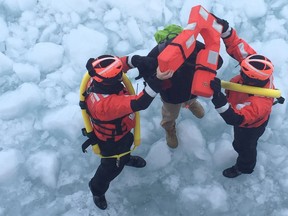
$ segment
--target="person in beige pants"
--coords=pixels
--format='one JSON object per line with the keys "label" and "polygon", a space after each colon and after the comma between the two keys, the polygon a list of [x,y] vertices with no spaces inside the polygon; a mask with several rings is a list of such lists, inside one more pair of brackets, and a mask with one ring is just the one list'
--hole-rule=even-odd
{"label": "person in beige pants", "polygon": [[[197,101],[197,96],[190,93],[195,70],[196,62],[196,58],[199,51],[205,48],[204,44],[198,41],[196,41],[195,49],[192,53],[179,68],[178,70],[174,72],[172,77],[163,81],[161,85],[160,94],[163,103],[162,110],[162,115],[161,126],[165,129],[167,145],[171,148],[177,148],[178,144],[178,140],[176,132],[176,119],[178,118],[181,107],[187,108],[198,118],[203,118],[205,113],[203,108],[201,104]],[[159,65],[146,65],[142,67],[138,67],[139,75],[136,79],[143,77],[145,81],[150,75],[156,74],[157,66]],[[173,39],[173,38],[161,43],[157,45],[151,50],[147,56],[156,59],[161,52]],[[218,69],[220,68],[223,62],[222,58],[220,56],[218,63]],[[128,61],[129,68],[132,68]]]}
{"label": "person in beige pants", "polygon": [[[179,68],[178,70],[174,72],[173,76],[162,83],[162,87],[159,93],[160,93],[163,104],[162,109],[162,115],[161,126],[165,129],[167,145],[171,148],[177,148],[178,144],[178,140],[176,130],[176,119],[178,118],[181,107],[184,107],[189,109],[195,117],[201,119],[205,114],[204,110],[201,104],[197,100],[197,95],[191,94],[192,83],[195,71],[196,59],[198,52],[206,47],[201,41],[196,41],[195,49],[192,53]],[[147,56],[157,59],[158,56],[164,49],[174,38],[172,38],[161,43],[154,47]],[[221,55],[218,61],[218,69],[220,68],[223,62]],[[146,74],[143,73],[142,75],[145,79]],[[140,69],[139,72],[145,71]]]}

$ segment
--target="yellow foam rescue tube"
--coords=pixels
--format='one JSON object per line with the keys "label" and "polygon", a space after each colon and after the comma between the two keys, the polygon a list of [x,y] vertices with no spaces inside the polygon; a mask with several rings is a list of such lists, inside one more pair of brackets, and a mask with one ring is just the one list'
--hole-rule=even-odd
{"label": "yellow foam rescue tube", "polygon": [[[80,102],[84,102],[85,100],[85,99],[84,95],[83,95],[86,90],[86,87],[88,82],[90,78],[90,75],[86,72],[83,77],[80,87]],[[84,121],[84,124],[87,134],[91,133],[93,130],[93,128],[91,124],[90,119],[86,110],[87,109],[83,109],[81,110],[82,112],[82,117]]]}
{"label": "yellow foam rescue tube", "polygon": [[[135,112],[135,119],[134,138],[134,144],[135,146],[139,146],[141,141],[140,126],[140,114],[139,112]],[[86,91],[86,87],[89,80],[91,78],[87,71],[83,76],[82,81],[80,87],[80,102],[84,102],[85,101],[84,92]],[[84,126],[86,130],[87,134],[93,132],[93,128],[91,123],[90,118],[85,108],[81,110],[82,114],[82,117],[84,122]],[[123,73],[122,79],[123,77],[123,82],[130,95],[134,95],[135,93],[134,89],[131,83],[126,74]],[[92,146],[93,152],[100,155],[101,154],[98,144],[97,146],[96,144]]]}
{"label": "yellow foam rescue tube", "polygon": [[277,89],[270,89],[258,87],[251,86],[234,83],[221,80],[221,87],[228,90],[231,90],[244,93],[253,94],[261,96],[263,96],[277,98],[281,97],[281,91]]}

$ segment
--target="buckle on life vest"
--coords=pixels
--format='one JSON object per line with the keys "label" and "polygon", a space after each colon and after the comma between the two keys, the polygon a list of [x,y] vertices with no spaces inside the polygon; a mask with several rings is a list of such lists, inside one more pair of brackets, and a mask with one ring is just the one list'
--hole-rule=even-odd
{"label": "buckle on life vest", "polygon": [[83,136],[88,136],[88,134],[86,128],[82,128],[81,131]]}
{"label": "buckle on life vest", "polygon": [[82,128],[81,131],[83,136],[85,136],[92,139],[97,140],[95,135],[93,131],[92,131],[88,133],[86,129],[87,128]]}
{"label": "buckle on life vest", "polygon": [[79,104],[80,108],[83,110],[87,108],[86,103],[85,101],[80,101]]}

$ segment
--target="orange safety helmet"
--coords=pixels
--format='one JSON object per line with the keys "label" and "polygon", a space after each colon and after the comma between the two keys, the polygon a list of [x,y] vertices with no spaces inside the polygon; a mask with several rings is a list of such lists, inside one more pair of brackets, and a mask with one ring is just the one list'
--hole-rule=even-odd
{"label": "orange safety helmet", "polygon": [[267,57],[257,54],[254,54],[247,57],[243,60],[242,61],[240,65],[241,67],[241,71],[247,76],[251,79],[263,81],[266,80],[268,80],[271,75],[272,75],[274,68],[273,64],[272,63]]}
{"label": "orange safety helmet", "polygon": [[123,65],[121,61],[118,57],[110,55],[102,55],[95,59],[91,58],[87,61],[86,67],[90,76],[97,82],[101,83],[112,84],[116,82],[119,82],[122,76],[122,73]]}

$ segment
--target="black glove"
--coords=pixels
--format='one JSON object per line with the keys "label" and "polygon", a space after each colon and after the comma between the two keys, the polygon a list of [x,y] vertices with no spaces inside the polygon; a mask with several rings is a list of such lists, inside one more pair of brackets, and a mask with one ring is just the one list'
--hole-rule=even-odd
{"label": "black glove", "polygon": [[223,26],[222,31],[221,37],[224,38],[228,38],[231,34],[232,32],[231,27],[229,30],[229,24],[226,20],[222,19],[221,19],[213,14],[212,12],[211,15],[215,17],[217,23]]}
{"label": "black glove", "polygon": [[214,105],[216,109],[221,107],[225,105],[227,102],[226,96],[221,92],[221,80],[219,78],[215,77],[213,81],[212,79],[210,82],[210,86],[211,88],[214,92],[212,100],[212,102]]}
{"label": "black glove", "polygon": [[136,80],[141,78],[143,77],[144,79],[150,76],[155,73],[156,70],[158,65],[157,59],[150,57],[135,55],[134,55],[131,60],[131,62],[133,65],[133,66],[137,67],[138,71],[139,71],[139,75],[135,78]]}
{"label": "black glove", "polygon": [[217,96],[220,92],[221,94],[221,80],[219,78],[215,77],[213,81],[212,79],[210,82],[210,86],[213,91],[214,91],[213,96]]}
{"label": "black glove", "polygon": [[146,82],[154,92],[159,93],[161,89],[162,84],[162,80],[158,79],[156,76],[156,74],[153,75],[148,77],[147,77],[145,81],[146,81]]}

